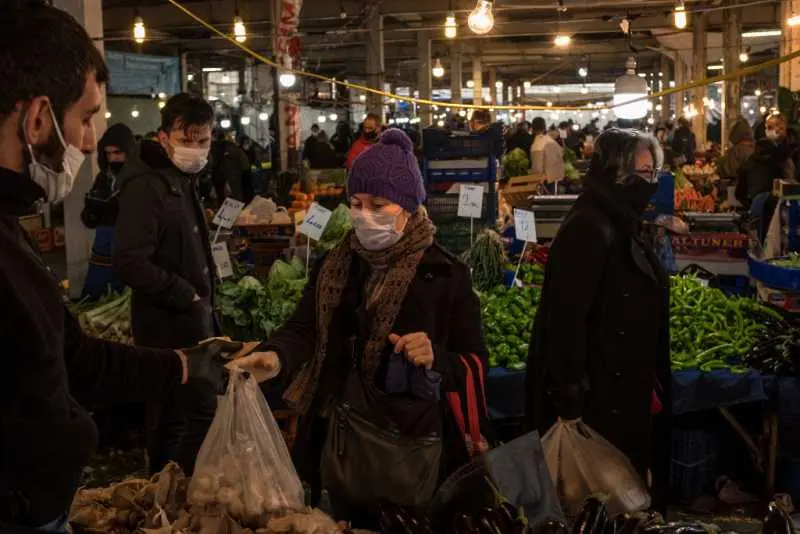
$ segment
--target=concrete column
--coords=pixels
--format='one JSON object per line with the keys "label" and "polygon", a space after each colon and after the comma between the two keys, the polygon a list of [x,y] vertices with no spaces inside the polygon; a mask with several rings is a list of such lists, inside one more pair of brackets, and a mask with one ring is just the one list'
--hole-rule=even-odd
{"label": "concrete column", "polygon": [[[659,75],[661,65],[660,62],[655,62],[652,68],[651,85],[650,93],[654,93],[660,91],[662,86],[662,79]],[[651,100],[649,101],[652,105],[652,117],[654,121],[653,129],[663,120],[661,111],[657,109],[658,100]]]}
{"label": "concrete column", "polygon": [[[724,59],[723,63],[726,73],[737,70],[741,65],[739,58],[742,48],[742,12],[740,7],[723,10],[723,41]],[[729,130],[740,116],[741,89],[741,77],[730,80],[726,80],[723,85],[724,89],[722,101],[723,108],[722,119],[722,149],[727,151],[729,140]],[[730,3],[737,3],[735,0]]]}
{"label": "concrete column", "polygon": [[[707,23],[707,13],[694,13],[692,17],[693,39],[692,81],[700,80],[706,77],[707,69],[706,27]],[[704,147],[707,137],[707,130],[705,108],[703,104],[703,99],[707,93],[705,85],[692,90],[692,103],[697,111],[697,115],[692,119],[693,127],[693,131],[695,135],[698,148]]]}
{"label": "concrete column", "polygon": [[[673,76],[676,87],[682,87],[686,82],[686,64],[676,52],[673,64]],[[684,115],[684,91],[680,91],[673,93],[674,111],[677,119]]]}
{"label": "concrete column", "polygon": [[461,47],[460,43],[452,43],[450,55],[451,59],[450,71],[451,89],[451,100],[455,103],[462,103],[462,97],[463,71]]}
{"label": "concrete column", "polygon": [[[78,299],[81,295],[91,253],[91,248],[95,232],[86,228],[80,218],[85,196],[93,184],[94,178],[99,171],[96,156],[91,156],[82,164],[71,193],[64,201],[65,237],[65,245],[67,274],[71,296]],[[103,21],[101,0],[53,0],[53,6],[69,13],[84,27],[99,49],[103,52]],[[107,125],[105,117],[106,107],[104,100],[98,113],[94,117],[93,122],[98,141],[104,133]]]}
{"label": "concrete column", "polygon": [[[787,24],[787,20],[794,14],[800,13],[800,0],[782,0],[780,8],[780,19],[782,26],[782,34],[780,42],[780,55],[782,56],[800,49],[800,26],[791,27]],[[794,60],[779,64],[779,85],[793,91],[800,91],[800,61]]]}
{"label": "concrete column", "polygon": [[[283,105],[283,101],[288,93],[279,83],[280,69],[273,69],[273,111],[276,126],[274,143],[277,143],[277,161],[272,164],[277,167],[279,171],[287,171],[289,167],[288,145],[286,141],[287,117],[286,106]],[[281,15],[281,2],[273,0],[271,13],[273,26],[273,43],[274,59],[276,63],[281,64],[282,59],[278,54],[278,43],[280,38],[279,31],[279,23]]]}
{"label": "concrete column", "polygon": [[[660,86],[662,91],[669,89],[671,77],[669,58],[665,55],[662,54],[660,61]],[[656,103],[661,106],[661,119],[662,123],[667,121],[670,117],[669,97],[663,95]]]}
{"label": "concrete column", "polygon": [[473,93],[473,105],[480,105],[483,103],[482,96],[482,90],[483,86],[482,79],[482,60],[480,56],[477,56],[473,58],[472,66],[473,70],[473,80],[474,84]]}
{"label": "concrete column", "polygon": [[[491,101],[492,105],[497,105],[500,100],[500,92],[496,86],[497,82],[497,73],[496,68],[490,68],[489,71],[489,93],[491,97]],[[495,113],[491,113],[491,121],[494,122],[495,118]]]}
{"label": "concrete column", "polygon": [[181,86],[181,92],[188,92],[188,53],[183,51],[180,55],[180,64]]}
{"label": "concrete column", "polygon": [[[384,83],[384,57],[383,34],[383,17],[380,12],[380,4],[376,1],[369,1],[365,9],[366,26],[368,30],[366,34],[366,54],[367,86],[382,90]],[[367,93],[367,112],[376,114],[384,119],[383,97],[372,93]]]}
{"label": "concrete column", "polygon": [[[432,68],[433,64],[431,58],[431,38],[426,30],[421,30],[417,32],[418,48],[419,65],[418,74],[418,87],[420,99],[427,100],[432,100]],[[419,115],[424,126],[430,125],[432,120],[432,110],[429,105],[420,105]]]}

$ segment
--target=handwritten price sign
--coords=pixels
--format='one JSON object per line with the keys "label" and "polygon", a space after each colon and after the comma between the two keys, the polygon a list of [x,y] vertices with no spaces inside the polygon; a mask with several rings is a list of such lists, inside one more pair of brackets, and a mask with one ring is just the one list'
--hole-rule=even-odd
{"label": "handwritten price sign", "polygon": [[315,241],[319,241],[330,219],[332,212],[326,208],[314,202],[310,208],[298,231]]}
{"label": "handwritten price sign", "polygon": [[518,209],[514,209],[514,218],[516,239],[533,243],[537,242],[536,226],[534,213],[531,211]]}
{"label": "handwritten price sign", "polygon": [[224,241],[223,243],[217,243],[212,245],[212,256],[214,260],[220,280],[222,280],[233,275],[233,269],[228,250],[227,245]]}
{"label": "handwritten price sign", "polygon": [[459,202],[457,215],[461,217],[474,218],[481,218],[482,214],[483,196],[483,187],[479,185],[475,185],[461,184],[459,192]]}
{"label": "handwritten price sign", "polygon": [[231,198],[226,198],[213,220],[213,223],[219,227],[228,229],[232,228],[241,211],[244,207],[244,203]]}

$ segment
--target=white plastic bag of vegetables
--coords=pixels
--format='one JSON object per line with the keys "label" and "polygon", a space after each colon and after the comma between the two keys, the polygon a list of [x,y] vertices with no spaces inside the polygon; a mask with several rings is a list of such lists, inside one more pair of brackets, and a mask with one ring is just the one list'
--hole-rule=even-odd
{"label": "white plastic bag of vegetables", "polygon": [[225,512],[244,522],[261,522],[266,515],[303,508],[304,493],[280,430],[255,379],[246,372],[234,370],[231,374],[225,396],[221,398],[211,426],[199,452],[194,473],[188,489],[188,503],[211,512]]}
{"label": "white plastic bag of vegetables", "polygon": [[542,439],[546,462],[561,505],[567,517],[575,517],[588,496],[602,493],[608,500],[607,505],[610,513],[632,512],[649,508],[650,504],[650,497],[645,485],[626,456],[582,421],[578,419],[573,421],[560,421],[551,427]]}

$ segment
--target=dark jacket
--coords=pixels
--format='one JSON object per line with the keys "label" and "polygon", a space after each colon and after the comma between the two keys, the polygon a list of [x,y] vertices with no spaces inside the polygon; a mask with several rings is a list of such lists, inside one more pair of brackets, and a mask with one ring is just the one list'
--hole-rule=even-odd
{"label": "dark jacket", "polygon": [[20,531],[4,525],[39,526],[55,520],[69,508],[84,465],[96,447],[97,433],[94,423],[83,407],[96,402],[123,402],[156,397],[180,384],[181,363],[172,351],[135,349],[84,336],[76,319],[67,310],[55,279],[29,243],[16,218],[45,193],[26,176],[0,168],[0,293],[3,304],[8,311],[0,322],[0,345],[4,354],[3,371],[0,375],[0,532]]}
{"label": "dark jacket", "polygon": [[672,147],[677,156],[683,156],[685,159],[685,163],[692,164],[695,162],[696,140],[695,134],[687,127],[679,127],[674,133],[672,141]]}
{"label": "dark jacket", "polygon": [[521,149],[526,155],[526,157],[530,157],[531,148],[534,140],[533,135],[523,130],[517,130],[510,135],[506,141],[506,153],[509,153],[516,148]]}
{"label": "dark jacket", "polygon": [[[410,286],[392,331],[400,335],[424,331],[431,339],[434,350],[434,370],[442,374],[442,391],[463,392],[466,372],[460,362],[459,355],[477,354],[482,366],[481,382],[485,381],[488,357],[481,326],[480,306],[478,298],[473,290],[468,268],[456,258],[435,244],[426,251],[417,269],[417,274]],[[368,266],[355,254],[350,278],[333,318],[334,325],[330,329],[329,347],[311,412],[316,415],[331,402],[341,390],[351,363],[350,336],[354,329],[355,311],[363,302],[361,295],[368,272]],[[312,274],[297,309],[291,319],[265,345],[265,350],[276,350],[282,362],[281,378],[287,382],[314,353],[316,328],[316,303],[319,265]],[[319,454],[324,436],[315,436],[311,444],[304,428],[298,441],[300,452],[295,451],[298,468],[314,470],[319,467],[319,457],[307,457]],[[465,446],[460,437],[445,434],[446,455],[454,465],[464,460]],[[382,388],[385,377],[385,366],[381,365],[375,384]],[[482,417],[482,429],[486,435],[490,434],[486,419]],[[384,364],[393,349],[387,341]],[[315,474],[307,472],[308,480]]]}
{"label": "dark jacket", "polygon": [[240,201],[245,201],[245,191],[246,182],[249,178],[250,166],[250,161],[246,153],[233,142],[225,140],[214,141],[210,152],[211,164],[211,178],[220,206],[225,198],[229,196]]}
{"label": "dark jacket", "polygon": [[108,201],[118,189],[117,174],[107,160],[105,149],[110,146],[114,146],[125,152],[127,158],[131,158],[135,147],[134,134],[126,125],[119,123],[109,127],[98,143],[97,154],[98,164],[100,171],[96,177],[92,187],[85,197],[85,205],[81,215],[82,222],[89,228],[96,228],[100,226],[114,226],[117,212],[117,203]]}
{"label": "dark jacket", "polygon": [[736,199],[748,208],[757,195],[772,191],[773,180],[785,178],[787,159],[780,147],[770,140],[763,139],[757,142],[755,151],[750,156],[740,167],[738,171],[738,178],[735,191]]}
{"label": "dark jacket", "polygon": [[[127,163],[120,178],[119,213],[116,226],[117,236],[114,253],[114,265],[121,280],[133,289],[132,302],[132,329],[137,345],[177,348],[192,346],[214,334],[212,307],[215,284],[215,269],[210,249],[208,228],[197,193],[197,179],[178,171],[158,142],[142,141],[140,155]],[[195,294],[202,300],[193,302]]]}
{"label": "dark jacket", "polygon": [[754,146],[752,129],[747,121],[743,119],[739,119],[731,128],[729,135],[729,140],[732,145],[728,150],[722,160],[719,170],[721,177],[733,180],[737,178],[739,169],[749,158],[754,151]]}
{"label": "dark jacket", "polygon": [[669,280],[654,253],[636,237],[639,223],[630,212],[608,192],[588,185],[562,225],[550,249],[544,283],[531,341],[526,384],[526,416],[529,427],[544,432],[560,417],[570,420],[579,417],[627,455],[644,481],[648,467],[652,469],[662,491],[668,475],[669,460],[660,449],[654,459],[655,430],[651,415],[651,395],[656,390],[666,410],[670,407],[670,364],[668,323],[669,301]]}

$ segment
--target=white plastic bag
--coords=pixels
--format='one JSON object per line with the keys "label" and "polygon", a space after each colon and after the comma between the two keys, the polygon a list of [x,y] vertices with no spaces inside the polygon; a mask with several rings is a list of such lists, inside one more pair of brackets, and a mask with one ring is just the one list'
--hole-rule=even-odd
{"label": "white plastic bag", "polygon": [[301,509],[304,504],[304,493],[280,430],[254,377],[242,371],[234,370],[231,375],[225,396],[221,398],[212,424],[200,450],[187,497],[190,504],[205,508],[229,513],[232,517],[246,521],[255,521],[270,513]]}
{"label": "white plastic bag", "polygon": [[650,505],[650,497],[645,485],[626,456],[579,419],[566,422],[560,421],[548,430],[542,440],[546,462],[563,510],[568,517],[574,517],[579,511],[586,497],[597,494],[603,494],[608,498],[607,505],[611,514],[647,509]]}

